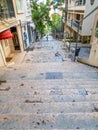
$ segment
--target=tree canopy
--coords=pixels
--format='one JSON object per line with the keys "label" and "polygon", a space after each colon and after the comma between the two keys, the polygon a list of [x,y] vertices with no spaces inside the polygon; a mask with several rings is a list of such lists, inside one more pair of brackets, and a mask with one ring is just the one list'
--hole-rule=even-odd
{"label": "tree canopy", "polygon": [[42,35],[44,33],[46,24],[48,25],[52,24],[51,23],[49,15],[50,7],[51,4],[49,0],[46,1],[46,4],[42,3],[39,3],[39,4],[33,0],[32,3],[32,18],[36,26],[37,30],[39,30],[39,31]]}
{"label": "tree canopy", "polygon": [[62,21],[62,16],[59,15],[55,13],[50,16],[51,5],[52,5],[56,8],[53,9],[58,8],[59,10],[59,6],[62,11],[64,9],[61,9],[62,5],[62,4],[64,0],[46,0],[46,3],[38,3],[34,0],[32,0],[32,5],[31,3],[32,11],[32,19],[34,22],[36,26],[36,28],[41,34],[41,35],[48,30],[51,29],[51,31],[58,30],[56,29],[61,27],[61,22],[62,24],[61,19]]}
{"label": "tree canopy", "polygon": [[55,13],[53,14],[52,15],[52,29],[51,27],[52,31],[55,31],[59,28],[61,28],[62,21],[62,17],[59,15]]}

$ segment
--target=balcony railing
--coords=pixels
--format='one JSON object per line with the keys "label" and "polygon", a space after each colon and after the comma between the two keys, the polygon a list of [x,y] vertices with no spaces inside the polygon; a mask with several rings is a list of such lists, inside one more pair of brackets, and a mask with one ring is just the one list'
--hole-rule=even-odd
{"label": "balcony railing", "polygon": [[[72,26],[75,26],[73,27],[78,28],[78,23],[74,22],[72,22]],[[79,30],[81,31],[82,30],[82,26],[79,26]]]}
{"label": "balcony railing", "polygon": [[85,0],[82,1],[78,0],[75,2],[75,6],[84,6],[86,2]]}
{"label": "balcony railing", "polygon": [[[79,23],[75,22],[75,20],[70,21],[72,20],[68,20],[67,23],[71,28],[71,26],[77,29],[78,28],[78,24]],[[80,32],[82,30],[82,26],[80,24],[79,28]]]}

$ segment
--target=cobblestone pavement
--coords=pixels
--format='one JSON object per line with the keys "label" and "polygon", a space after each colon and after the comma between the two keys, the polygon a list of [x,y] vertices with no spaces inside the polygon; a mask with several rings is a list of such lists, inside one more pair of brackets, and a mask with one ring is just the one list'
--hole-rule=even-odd
{"label": "cobblestone pavement", "polygon": [[68,53],[63,46],[62,42],[53,40],[46,42],[44,37],[44,40],[40,42],[35,43],[26,54],[21,64],[16,64],[5,68],[0,68],[0,130],[58,130],[98,130],[98,70],[89,66],[84,65],[77,62],[72,62],[68,57]]}

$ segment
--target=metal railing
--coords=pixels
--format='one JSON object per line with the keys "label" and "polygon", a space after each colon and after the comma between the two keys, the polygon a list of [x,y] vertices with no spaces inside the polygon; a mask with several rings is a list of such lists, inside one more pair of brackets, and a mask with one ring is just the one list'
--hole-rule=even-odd
{"label": "metal railing", "polygon": [[[79,33],[80,23],[82,22],[87,18],[98,9],[98,6],[97,6],[89,13],[82,19],[78,21],[78,25],[77,32],[76,40],[75,53],[76,54],[77,48],[78,50],[77,46],[79,38]],[[75,54],[74,57],[74,62],[76,60],[76,56]]]}
{"label": "metal railing", "polygon": [[[74,20],[72,23],[72,27],[73,26],[76,28],[78,28],[78,22],[77,24]],[[79,30],[82,30],[82,26],[79,26]]]}
{"label": "metal railing", "polygon": [[[72,20],[68,20],[67,23],[70,27],[75,27],[77,30],[78,26],[78,23],[76,21],[78,20],[73,19]],[[82,26],[80,24],[79,28],[80,32],[82,30]]]}

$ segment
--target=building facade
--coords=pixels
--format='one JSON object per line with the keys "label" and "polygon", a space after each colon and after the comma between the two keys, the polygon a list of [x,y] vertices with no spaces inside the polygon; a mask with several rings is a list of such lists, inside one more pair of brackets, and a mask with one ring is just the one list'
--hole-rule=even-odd
{"label": "building facade", "polygon": [[97,67],[98,67],[98,10],[97,8],[96,12],[94,24],[92,31],[91,42],[90,40],[91,46],[90,54],[88,59],[80,58],[78,58],[78,61],[92,66]]}
{"label": "building facade", "polygon": [[[95,19],[96,11],[95,11],[90,15],[86,18],[85,17],[93,10],[95,9],[98,4],[98,0],[68,0],[67,18],[67,22],[64,24],[66,24],[65,29],[66,33],[66,37],[70,37],[74,40],[76,40],[77,35],[77,31],[79,31],[79,41],[83,43],[89,43],[90,41],[91,36],[93,27],[94,19]],[[80,23],[78,22],[81,21]]]}
{"label": "building facade", "polygon": [[[23,52],[25,48],[27,48],[33,41],[33,31],[35,27],[33,23],[32,22],[30,8],[30,4],[29,0],[10,0],[10,3],[9,0],[1,0],[0,3],[0,34],[2,34],[2,32],[9,30],[13,35],[14,36],[10,39],[4,39],[0,40],[0,66],[4,66],[8,64],[11,59],[12,59],[14,55],[12,54],[15,54]],[[24,31],[26,35],[24,37]]]}
{"label": "building facade", "polygon": [[31,11],[30,4],[30,0],[16,0],[16,2],[14,2],[15,6],[15,11],[17,15],[16,14],[16,18],[20,21],[22,33],[23,36],[24,46],[25,49],[29,47],[31,43],[35,41],[35,26],[33,22],[32,23]]}

